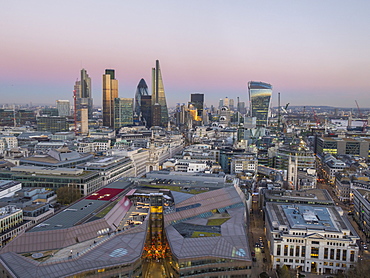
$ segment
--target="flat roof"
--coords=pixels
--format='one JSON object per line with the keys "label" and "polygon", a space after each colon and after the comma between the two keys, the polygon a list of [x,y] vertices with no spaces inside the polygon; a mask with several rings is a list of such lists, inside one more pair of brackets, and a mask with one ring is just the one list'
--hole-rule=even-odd
{"label": "flat roof", "polygon": [[82,219],[91,215],[91,216],[109,202],[104,200],[94,200],[82,199],[77,203],[67,208],[48,219],[32,228],[29,232],[45,231],[48,230],[64,229],[72,227],[82,220]]}

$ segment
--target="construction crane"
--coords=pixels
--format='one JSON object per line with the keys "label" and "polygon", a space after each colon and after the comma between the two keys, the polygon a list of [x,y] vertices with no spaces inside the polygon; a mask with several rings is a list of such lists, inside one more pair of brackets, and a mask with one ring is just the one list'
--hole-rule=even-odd
{"label": "construction crane", "polygon": [[320,121],[313,107],[312,106],[313,115],[314,113],[314,118],[316,122],[316,123],[317,128],[320,124]]}
{"label": "construction crane", "polygon": [[359,106],[357,100],[355,100],[356,105],[358,110],[359,116],[360,118],[363,122],[362,132],[366,132],[367,126],[368,124],[368,120],[366,119],[362,119],[364,118]]}

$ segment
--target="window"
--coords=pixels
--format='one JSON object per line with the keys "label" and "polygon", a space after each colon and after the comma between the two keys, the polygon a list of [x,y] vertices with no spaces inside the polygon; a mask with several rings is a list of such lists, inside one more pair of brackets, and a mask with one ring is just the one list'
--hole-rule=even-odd
{"label": "window", "polygon": [[281,245],[277,245],[277,256],[280,256],[281,254]]}
{"label": "window", "polygon": [[335,250],[334,249],[330,249],[330,259],[333,260],[334,260],[334,252]]}
{"label": "window", "polygon": [[315,247],[311,247],[311,258],[314,258],[319,256],[319,248]]}
{"label": "window", "polygon": [[342,249],[337,249],[336,258],[336,260],[340,260],[341,250]]}

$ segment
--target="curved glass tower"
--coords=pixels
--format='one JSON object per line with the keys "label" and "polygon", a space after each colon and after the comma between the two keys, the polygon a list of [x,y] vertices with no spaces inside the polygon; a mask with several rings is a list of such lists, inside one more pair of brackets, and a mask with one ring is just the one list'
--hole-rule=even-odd
{"label": "curved glass tower", "polygon": [[267,83],[252,81],[248,82],[248,86],[250,102],[250,117],[256,117],[256,126],[268,126],[268,112],[269,112],[272,93],[272,85]]}
{"label": "curved glass tower", "polygon": [[149,96],[148,87],[144,79],[142,78],[139,83],[137,87],[137,89],[135,95],[134,109],[134,113],[136,117],[140,118],[142,114],[142,110],[141,103],[142,96]]}

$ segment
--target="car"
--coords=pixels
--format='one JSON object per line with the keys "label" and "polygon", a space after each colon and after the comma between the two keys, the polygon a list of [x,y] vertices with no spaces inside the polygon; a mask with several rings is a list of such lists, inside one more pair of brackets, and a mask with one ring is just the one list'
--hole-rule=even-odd
{"label": "car", "polygon": [[259,248],[260,247],[260,243],[256,242],[255,245],[256,248]]}
{"label": "car", "polygon": [[367,250],[368,248],[366,244],[363,245],[364,250]]}

